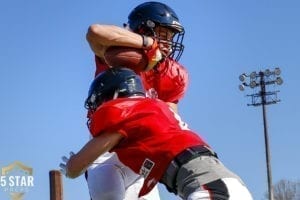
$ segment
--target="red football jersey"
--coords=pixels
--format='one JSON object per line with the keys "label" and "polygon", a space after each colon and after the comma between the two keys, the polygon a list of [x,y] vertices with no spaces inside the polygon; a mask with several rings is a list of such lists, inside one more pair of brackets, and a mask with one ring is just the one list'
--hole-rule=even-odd
{"label": "red football jersey", "polygon": [[[142,79],[144,87],[147,90],[151,97],[155,97],[160,99],[166,102],[172,102],[176,103],[183,97],[188,86],[188,74],[185,68],[180,64],[174,60],[170,58],[166,58],[163,62],[159,63],[155,69],[145,72],[141,72],[139,73]],[[96,56],[95,58],[96,64],[96,69],[95,76],[107,69],[109,67],[104,63],[102,62],[100,58]]]}
{"label": "red football jersey", "polygon": [[179,117],[162,101],[156,99],[137,97],[139,98],[121,98],[109,101],[101,105],[93,115],[90,124],[90,132],[94,137],[99,135],[104,132],[117,132],[123,135],[124,139],[110,151],[116,152],[121,162],[128,166],[134,171],[144,176],[145,180],[144,184],[140,192],[140,196],[144,195],[150,191],[161,178],[169,164],[174,159],[176,155],[188,147],[199,145],[208,145],[195,133],[183,127]]}

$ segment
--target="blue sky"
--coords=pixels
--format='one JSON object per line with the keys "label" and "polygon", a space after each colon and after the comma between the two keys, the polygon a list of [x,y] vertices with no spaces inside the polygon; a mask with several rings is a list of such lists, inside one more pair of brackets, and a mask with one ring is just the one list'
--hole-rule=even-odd
{"label": "blue sky", "polygon": [[[299,180],[300,157],[298,155],[300,148],[299,142],[300,96],[297,88],[300,84],[299,72],[300,56],[299,2],[295,0],[282,1],[278,0],[213,1],[201,0],[177,1],[163,1],[170,5],[178,14],[186,30],[184,42],[186,48],[181,60],[190,72],[190,85],[186,95],[179,105],[179,112],[191,128],[203,136],[217,152],[223,163],[242,177],[256,200],[262,199],[267,188],[267,181],[261,107],[247,107],[250,100],[244,96],[251,93],[250,89],[243,93],[238,90],[239,74],[280,67],[284,84],[273,89],[280,90],[278,95],[282,102],[267,107],[267,116],[270,142],[272,174],[274,184],[281,179]],[[0,106],[0,135],[0,168],[18,160],[33,168],[34,182],[35,186],[26,194],[24,199],[36,200],[49,198],[48,172],[52,169],[57,169],[62,156],[72,150],[77,152],[88,139],[88,131],[86,127],[86,112],[83,105],[94,71],[93,55],[85,39],[88,26],[93,23],[101,23],[121,25],[127,21],[128,14],[140,1],[68,1],[2,0],[0,4],[0,77],[0,89],[1,93]],[[73,180],[64,179],[64,195],[66,200],[89,199],[84,177]],[[164,187],[160,187],[162,199],[178,199],[167,193]],[[9,199],[8,194],[0,190],[0,199]]]}

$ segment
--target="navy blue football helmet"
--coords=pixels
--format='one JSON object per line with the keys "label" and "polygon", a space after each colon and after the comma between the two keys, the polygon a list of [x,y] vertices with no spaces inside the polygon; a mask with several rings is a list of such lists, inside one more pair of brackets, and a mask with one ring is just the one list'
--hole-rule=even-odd
{"label": "navy blue football helmet", "polygon": [[[180,24],[179,19],[177,15],[174,10],[165,4],[158,2],[147,2],[139,5],[135,8],[131,12],[128,17],[128,22],[127,24],[132,31],[141,34],[154,37],[158,39],[158,41],[164,43],[168,43],[171,47],[171,52],[169,57],[173,58],[177,61],[179,60],[182,54],[184,49],[184,45],[182,44],[184,36],[185,30],[184,32],[184,27]],[[163,27],[173,32],[173,36],[171,40],[161,37],[154,30],[157,27]]]}
{"label": "navy blue football helmet", "polygon": [[130,69],[126,68],[111,68],[99,74],[93,81],[89,89],[88,96],[85,102],[85,106],[88,110],[93,111],[104,102],[117,98],[135,96],[145,96],[145,90],[142,85],[141,79],[135,72]]}

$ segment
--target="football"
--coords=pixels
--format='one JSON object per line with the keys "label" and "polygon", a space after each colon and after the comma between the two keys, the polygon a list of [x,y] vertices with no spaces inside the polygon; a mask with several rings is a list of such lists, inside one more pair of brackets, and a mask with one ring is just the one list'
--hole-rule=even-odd
{"label": "football", "polygon": [[114,46],[110,46],[106,51],[104,55],[105,60],[107,64],[113,67],[126,67],[131,69],[137,72],[142,71],[144,71],[147,67],[148,63],[148,59],[143,49],[134,48],[130,47]]}

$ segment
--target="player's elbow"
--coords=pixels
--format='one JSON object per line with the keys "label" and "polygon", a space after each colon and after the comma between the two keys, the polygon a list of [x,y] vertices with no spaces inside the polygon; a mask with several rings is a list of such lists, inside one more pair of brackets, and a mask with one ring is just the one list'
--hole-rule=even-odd
{"label": "player's elbow", "polygon": [[98,36],[99,38],[99,33],[101,33],[101,25],[97,24],[92,24],[94,25],[90,25],[87,32],[86,37],[87,41],[90,43],[97,39]]}
{"label": "player's elbow", "polygon": [[127,34],[129,31],[114,25],[97,24],[93,24],[89,26],[86,36],[87,39],[90,44],[95,44],[105,46],[112,46],[110,45],[119,46],[117,45],[121,42],[119,40],[123,38],[124,38],[124,30]]}

